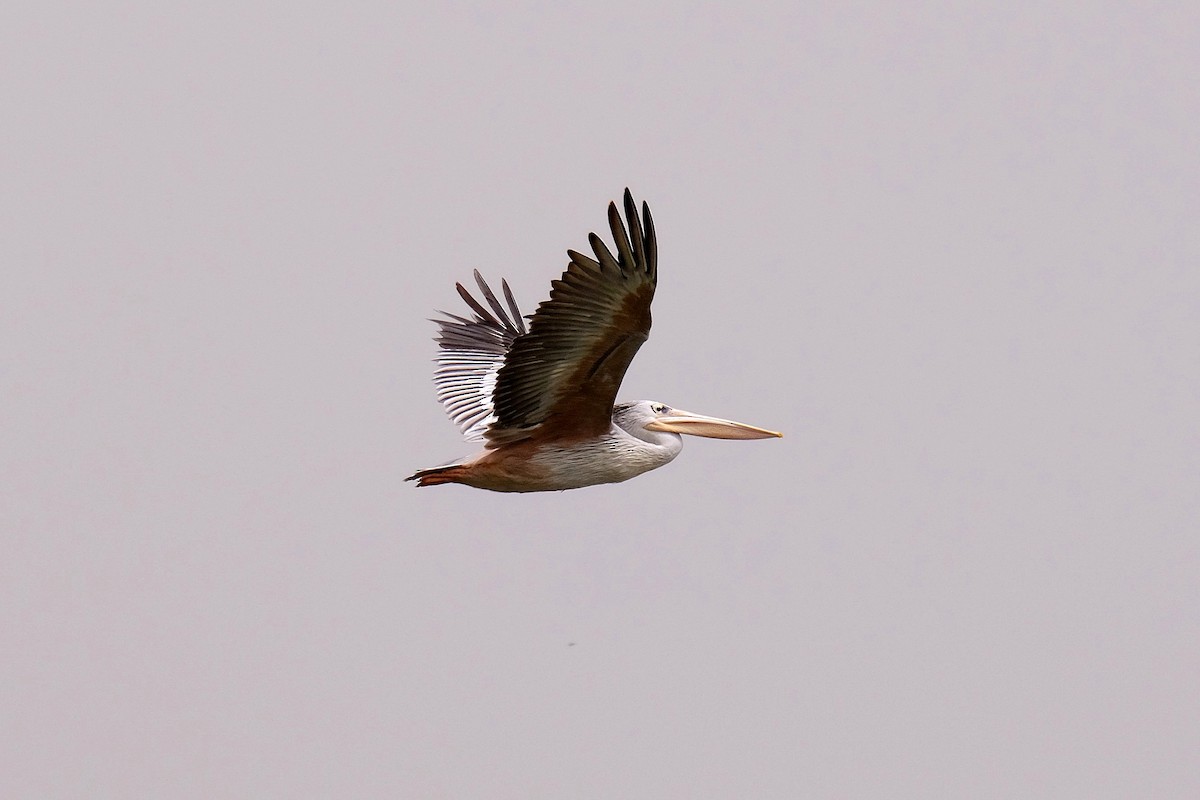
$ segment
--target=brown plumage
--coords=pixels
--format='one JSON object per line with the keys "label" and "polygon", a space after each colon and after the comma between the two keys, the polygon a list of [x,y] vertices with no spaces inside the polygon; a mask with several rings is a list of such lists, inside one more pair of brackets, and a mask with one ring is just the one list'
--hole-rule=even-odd
{"label": "brown plumage", "polygon": [[616,259],[595,232],[588,237],[596,259],[569,249],[570,264],[559,279],[553,281],[549,300],[541,303],[533,316],[528,333],[514,340],[500,369],[493,398],[496,420],[487,430],[488,444],[501,445],[540,434],[570,437],[598,436],[608,429],[617,391],[632,359],[649,334],[651,323],[650,307],[657,282],[657,245],[650,209],[643,203],[644,231],[629,190],[624,195],[625,212],[634,236],[632,243],[614,203],[609,204],[608,219],[618,252]]}

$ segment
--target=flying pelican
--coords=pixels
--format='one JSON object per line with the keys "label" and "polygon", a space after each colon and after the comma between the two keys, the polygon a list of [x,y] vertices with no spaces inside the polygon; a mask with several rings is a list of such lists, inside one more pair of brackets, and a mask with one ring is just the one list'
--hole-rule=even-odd
{"label": "flying pelican", "polygon": [[455,483],[502,492],[552,491],[623,481],[671,462],[682,449],[681,433],[724,439],[761,439],[783,434],[740,423],[691,413],[651,401],[615,403],[616,392],[631,361],[652,327],[650,309],[657,281],[657,243],[649,206],[643,202],[644,230],[629,189],[624,192],[625,215],[633,235],[632,242],[614,202],[608,205],[608,219],[617,251],[616,258],[595,232],[588,237],[596,259],[568,249],[570,264],[526,325],[506,281],[501,283],[509,314],[477,270],[473,273],[490,312],[459,283],[456,290],[474,313],[471,319],[440,311],[437,367],[434,380],[440,402],[467,439],[486,442],[484,451],[457,463],[421,470],[408,478],[423,486]]}

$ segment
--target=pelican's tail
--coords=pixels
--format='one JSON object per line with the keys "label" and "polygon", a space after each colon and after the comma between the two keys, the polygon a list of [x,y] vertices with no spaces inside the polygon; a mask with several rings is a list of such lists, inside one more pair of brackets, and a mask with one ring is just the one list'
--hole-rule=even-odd
{"label": "pelican's tail", "polygon": [[449,483],[462,483],[461,478],[466,475],[467,469],[463,464],[450,465],[419,470],[404,480],[408,481],[417,480],[418,487],[439,485]]}

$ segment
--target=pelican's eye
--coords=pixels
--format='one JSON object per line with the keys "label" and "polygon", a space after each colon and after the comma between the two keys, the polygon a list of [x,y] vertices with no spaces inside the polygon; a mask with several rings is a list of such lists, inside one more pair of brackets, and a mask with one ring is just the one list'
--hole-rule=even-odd
{"label": "pelican's eye", "polygon": [[665,412],[667,408],[664,404],[658,403],[654,403],[651,407],[652,411],[656,414],[661,414]]}

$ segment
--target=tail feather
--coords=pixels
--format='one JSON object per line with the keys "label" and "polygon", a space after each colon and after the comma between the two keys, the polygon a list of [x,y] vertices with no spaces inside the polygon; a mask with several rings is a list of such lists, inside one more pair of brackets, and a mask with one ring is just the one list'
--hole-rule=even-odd
{"label": "tail feather", "polygon": [[431,486],[452,483],[461,482],[460,478],[466,474],[466,468],[462,465],[457,464],[419,470],[404,480],[408,481],[417,480],[417,487]]}

